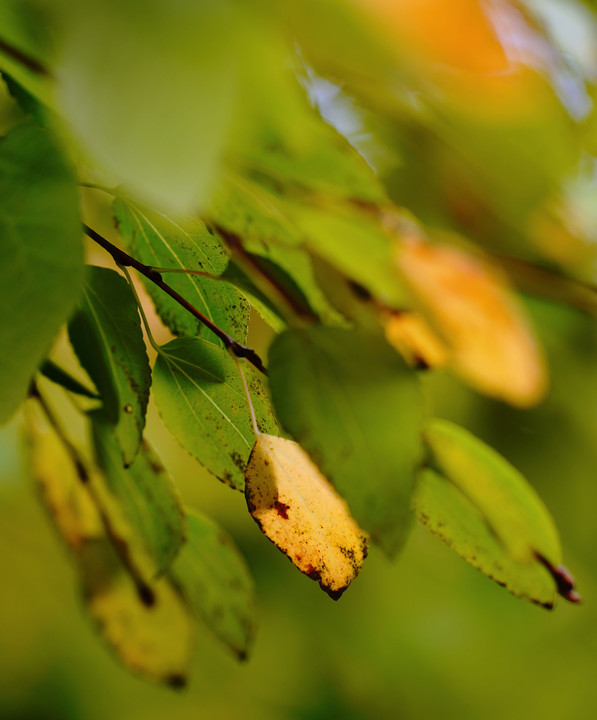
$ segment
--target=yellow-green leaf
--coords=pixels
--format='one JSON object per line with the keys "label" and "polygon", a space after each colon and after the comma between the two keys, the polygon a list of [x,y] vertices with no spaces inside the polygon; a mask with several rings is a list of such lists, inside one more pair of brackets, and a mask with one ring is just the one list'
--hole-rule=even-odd
{"label": "yellow-green leaf", "polygon": [[454,485],[444,477],[430,469],[425,469],[419,474],[417,488],[413,501],[413,508],[421,522],[444,541],[453,550],[470,564],[506,588],[517,597],[525,598],[549,608],[553,606],[556,593],[556,584],[546,567],[536,560],[530,564],[521,564],[511,557],[497,538],[484,517],[470,500]]}
{"label": "yellow-green leaf", "polygon": [[302,448],[294,441],[268,435],[260,435],[255,443],[246,472],[245,493],[250,512],[264,533],[293,563],[301,572],[318,581],[322,589],[337,600],[359,573],[367,553],[368,539],[351,516],[346,504]]}
{"label": "yellow-green leaf", "polygon": [[537,493],[520,473],[495,451],[463,429],[447,421],[434,420],[425,431],[424,436],[431,451],[434,465],[477,509],[507,553],[517,562],[531,564],[539,554],[555,566],[561,562],[561,549],[558,534],[552,519]]}
{"label": "yellow-green leaf", "polygon": [[139,587],[126,572],[107,535],[102,517],[95,504],[95,498],[84,483],[73,458],[59,438],[31,412],[28,416],[28,440],[31,470],[57,528],[69,547],[78,571],[87,610],[107,642],[124,666],[146,678],[176,686],[185,684],[192,651],[193,631],[192,620],[181,597],[166,580],[152,582],[149,594],[140,594]]}

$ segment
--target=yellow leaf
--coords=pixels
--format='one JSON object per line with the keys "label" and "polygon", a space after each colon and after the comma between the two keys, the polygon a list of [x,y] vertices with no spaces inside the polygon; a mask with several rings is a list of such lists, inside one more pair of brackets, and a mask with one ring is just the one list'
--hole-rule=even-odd
{"label": "yellow leaf", "polygon": [[334,599],[338,599],[359,572],[367,554],[368,538],[351,516],[345,503],[299,445],[293,441],[268,435],[260,435],[253,449],[246,472],[246,498],[250,513],[260,526],[265,535],[290,559],[299,570],[320,583],[321,588]]}
{"label": "yellow leaf", "polygon": [[424,315],[445,340],[451,352],[451,365],[459,374],[478,390],[522,407],[532,405],[541,400],[547,390],[547,374],[541,353],[523,309],[500,271],[486,261],[452,247],[430,244],[414,238],[400,241],[396,256],[399,269]]}
{"label": "yellow leaf", "polygon": [[177,687],[184,687],[193,649],[194,628],[192,619],[180,595],[164,577],[151,584],[152,599],[150,604],[141,601],[135,584],[124,571],[119,558],[106,538],[86,545],[78,557],[78,561],[84,597],[88,611],[104,638],[124,665],[133,672],[146,678]]}
{"label": "yellow leaf", "polygon": [[433,368],[445,366],[449,359],[449,351],[445,344],[430,327],[426,321],[420,315],[410,312],[401,312],[399,313],[390,313],[382,320],[386,338],[389,344],[397,350],[411,367],[426,367]]}
{"label": "yellow leaf", "polygon": [[[31,405],[27,409],[27,438],[31,471],[40,488],[42,497],[52,516],[58,530],[71,550],[79,574],[87,609],[108,643],[125,666],[144,677],[176,686],[183,686],[191,658],[194,629],[192,619],[182,599],[165,578],[145,585],[147,595],[140,592],[140,588],[126,571],[114,549],[106,532],[104,522],[89,489],[89,482],[85,484],[71,454],[57,434],[42,422]],[[100,480],[98,470],[85,468],[85,477],[96,486]]]}

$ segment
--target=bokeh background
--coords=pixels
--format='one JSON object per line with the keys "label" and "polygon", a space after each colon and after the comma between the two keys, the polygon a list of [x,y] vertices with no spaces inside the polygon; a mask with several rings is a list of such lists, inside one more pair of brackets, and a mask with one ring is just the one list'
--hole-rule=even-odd
{"label": "bokeh background", "polygon": [[[0,719],[7,720],[182,720],[189,718],[261,720],[368,720],[438,718],[461,720],[531,718],[593,720],[597,714],[597,322],[579,311],[526,298],[549,359],[553,385],[548,400],[532,411],[519,411],[477,396],[442,371],[424,379],[433,391],[436,414],[459,422],[499,450],[529,478],[548,506],[560,530],[566,564],[576,577],[584,602],[579,607],[560,602],[552,612],[518,600],[462,561],[422,527],[416,526],[401,556],[391,564],[374,548],[359,578],[336,604],[294,568],[263,536],[247,513],[243,497],[211,478],[170,436],[151,405],[147,431],[177,483],[186,503],[209,514],[232,535],[248,562],[256,582],[260,607],[260,628],[251,659],[241,665],[214,640],[206,628],[200,629],[191,683],[183,692],[146,684],[122,670],[88,621],[79,599],[73,568],[38,499],[21,457],[20,416],[0,431]],[[99,199],[82,198],[97,227],[109,232],[109,221]],[[14,106],[2,95],[0,99],[0,130],[15,122]],[[256,321],[251,332],[253,346],[266,347],[267,330]],[[560,8],[564,32],[566,3],[550,3]],[[335,117],[337,124],[350,123],[347,114]]]}

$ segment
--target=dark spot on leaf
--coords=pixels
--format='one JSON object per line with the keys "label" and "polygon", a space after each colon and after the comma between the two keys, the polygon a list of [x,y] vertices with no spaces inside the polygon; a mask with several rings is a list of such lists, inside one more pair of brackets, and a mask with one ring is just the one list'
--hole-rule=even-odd
{"label": "dark spot on leaf", "polygon": [[149,608],[153,607],[155,605],[156,599],[155,595],[152,589],[144,583],[138,582],[137,585],[137,591],[139,598],[144,605]]}
{"label": "dark spot on leaf", "polygon": [[128,414],[132,414],[133,410],[133,408],[131,404],[127,404],[123,407],[123,411]]}
{"label": "dark spot on leaf", "polygon": [[182,675],[177,674],[173,674],[168,677],[166,681],[169,686],[176,689],[182,689],[186,687],[187,683],[187,679]]}
{"label": "dark spot on leaf", "polygon": [[305,569],[305,574],[310,578],[314,580],[320,580],[321,578],[321,574],[313,565],[309,564]]}
{"label": "dark spot on leaf", "polygon": [[288,519],[288,511],[290,508],[290,506],[280,501],[276,500],[274,506],[278,515],[284,519]]}
{"label": "dark spot on leaf", "polygon": [[246,462],[238,452],[234,450],[230,456],[235,466],[236,466],[243,474],[246,468]]}

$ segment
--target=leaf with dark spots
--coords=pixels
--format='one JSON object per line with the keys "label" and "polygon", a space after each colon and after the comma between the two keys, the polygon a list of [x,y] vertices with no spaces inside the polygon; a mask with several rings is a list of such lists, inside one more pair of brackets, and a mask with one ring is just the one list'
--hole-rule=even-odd
{"label": "leaf with dark spots", "polygon": [[161,579],[146,585],[149,593],[139,593],[139,586],[132,580],[115,551],[112,539],[106,534],[105,525],[89,486],[81,482],[80,470],[59,438],[32,412],[28,416],[27,437],[31,471],[40,489],[42,498],[73,557],[79,575],[85,607],[92,620],[121,663],[130,670],[148,679],[172,685],[174,678],[178,687],[185,684],[192,654],[194,630],[192,620],[179,594],[167,579]]}
{"label": "leaf with dark spots", "polygon": [[[211,234],[203,222],[195,218],[175,219],[117,198],[114,203],[113,210],[125,248],[136,258],[150,266],[181,270],[191,270],[205,272],[215,278],[195,274],[177,273],[165,273],[168,284],[219,327],[240,342],[245,342],[249,317],[249,305],[236,288],[217,278],[226,270],[228,263],[228,252],[218,238]],[[206,336],[209,331],[192,315],[148,280],[144,279],[145,285],[163,321],[175,335]],[[215,344],[221,344],[220,340],[211,338]]]}
{"label": "leaf with dark spots", "polygon": [[247,657],[254,638],[256,626],[256,598],[254,585],[244,560],[236,548],[231,538],[208,518],[196,512],[189,512],[188,517],[189,533],[187,542],[171,569],[171,576],[179,586],[190,608],[197,617],[203,620],[208,628],[241,660]]}
{"label": "leaf with dark spots", "polygon": [[522,597],[549,609],[553,607],[556,587],[553,577],[542,563],[532,559],[527,562],[514,559],[501,542],[486,518],[464,493],[448,479],[431,469],[425,469],[419,473],[417,487],[413,502],[414,510],[421,522],[466,561],[518,597]]}
{"label": "leaf with dark spots", "polygon": [[367,553],[368,539],[350,515],[346,504],[298,444],[283,438],[260,434],[253,450],[246,473],[245,494],[249,511],[264,533],[293,563],[301,572],[320,583],[321,588],[334,599],[339,598],[359,572]]}
{"label": "leaf with dark spots", "polygon": [[421,430],[424,408],[416,375],[386,343],[379,332],[312,326],[287,331],[275,338],[270,348],[268,369],[273,403],[281,423],[306,450],[347,503],[356,521],[388,555],[393,556],[405,541],[411,526],[410,498],[414,482],[414,471],[422,456]]}
{"label": "leaf with dark spots", "polygon": [[118,508],[130,528],[134,545],[139,547],[139,552],[150,561],[140,564],[148,567],[149,576],[145,579],[150,580],[168,567],[184,543],[186,529],[184,513],[178,492],[172,480],[149,444],[144,440],[137,456],[129,468],[123,467],[112,427],[106,422],[102,412],[91,413],[94,449],[98,464],[105,474],[108,490],[117,501]]}
{"label": "leaf with dark spots", "polygon": [[[226,350],[206,340],[198,338],[181,338],[172,341],[163,347],[156,361],[153,384],[156,403],[164,421],[170,431],[185,449],[193,455],[213,474],[231,487],[242,491],[244,484],[244,472],[255,440],[250,411],[236,362]],[[253,367],[245,362],[244,369],[259,427],[264,432],[277,432],[277,425],[260,377]]]}

